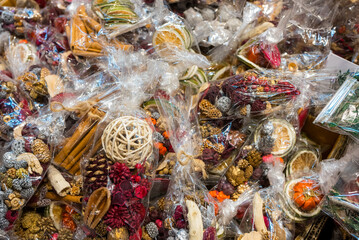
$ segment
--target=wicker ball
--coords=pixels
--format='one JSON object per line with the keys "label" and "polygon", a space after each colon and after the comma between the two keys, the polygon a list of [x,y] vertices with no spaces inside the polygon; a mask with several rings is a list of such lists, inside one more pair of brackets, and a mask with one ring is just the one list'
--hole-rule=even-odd
{"label": "wicker ball", "polygon": [[106,153],[107,157],[114,161],[124,163],[130,168],[134,168],[136,164],[144,160],[149,157],[152,153],[152,131],[150,127],[147,122],[141,119],[135,117],[129,116],[125,116],[116,119],[109,123],[103,133],[102,138],[102,145]]}

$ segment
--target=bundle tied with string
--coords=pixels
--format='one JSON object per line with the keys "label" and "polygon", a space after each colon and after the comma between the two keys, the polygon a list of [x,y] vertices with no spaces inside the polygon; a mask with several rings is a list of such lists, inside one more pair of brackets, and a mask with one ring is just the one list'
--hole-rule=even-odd
{"label": "bundle tied with string", "polygon": [[197,172],[201,172],[203,176],[204,180],[208,178],[208,176],[205,169],[205,163],[201,160],[192,155],[186,154],[183,150],[177,153],[177,161],[183,166],[184,166],[190,163],[195,171]]}
{"label": "bundle tied with string", "polygon": [[114,120],[108,124],[104,131],[101,139],[102,141],[102,145],[107,155],[111,160],[126,164],[130,168],[134,168],[136,164],[147,159],[151,155],[153,150],[152,137],[152,130],[146,121],[136,117],[130,116],[124,116]]}

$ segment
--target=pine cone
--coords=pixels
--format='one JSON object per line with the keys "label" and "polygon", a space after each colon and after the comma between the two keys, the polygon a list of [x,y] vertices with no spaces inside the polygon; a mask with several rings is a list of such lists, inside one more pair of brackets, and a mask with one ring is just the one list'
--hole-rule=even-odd
{"label": "pine cone", "polygon": [[164,210],[165,206],[165,198],[163,197],[160,199],[159,199],[157,204],[159,209],[162,211]]}
{"label": "pine cone", "polygon": [[240,108],[239,112],[242,116],[246,116],[247,114],[247,106],[244,106]]}
{"label": "pine cone", "polygon": [[237,167],[233,166],[231,166],[228,170],[226,174],[227,179],[233,186],[237,186],[244,182],[245,180],[244,175],[244,171]]}
{"label": "pine cone", "polygon": [[97,189],[101,187],[105,187],[107,184],[107,177],[109,173],[109,167],[107,159],[103,154],[99,154],[93,158],[90,158],[88,163],[86,164],[85,169],[84,186],[85,184],[86,191],[90,193]]}
{"label": "pine cone", "polygon": [[63,228],[59,230],[58,240],[72,240],[73,238],[73,234],[70,229],[66,228]]}
{"label": "pine cone", "polygon": [[107,232],[107,228],[108,226],[102,221],[95,227],[95,231],[98,235],[102,237],[106,236]]}
{"label": "pine cone", "polygon": [[41,163],[46,163],[50,161],[51,159],[51,154],[49,149],[47,145],[40,139],[35,139],[31,146],[31,147],[34,154],[38,159]]}
{"label": "pine cone", "polygon": [[238,161],[237,166],[242,169],[246,169],[249,164],[247,160],[243,159],[242,159]]}
{"label": "pine cone", "polygon": [[253,150],[249,152],[246,158],[249,163],[249,164],[253,166],[253,168],[257,168],[262,162],[262,158],[260,153],[255,149],[253,149]]}
{"label": "pine cone", "polygon": [[45,236],[54,234],[57,230],[51,218],[47,217],[42,217],[38,222],[38,226],[40,227],[40,231],[41,231],[45,233]]}
{"label": "pine cone", "polygon": [[250,164],[245,170],[244,175],[245,179],[248,180],[249,180],[250,176],[251,177],[253,173],[253,168]]}

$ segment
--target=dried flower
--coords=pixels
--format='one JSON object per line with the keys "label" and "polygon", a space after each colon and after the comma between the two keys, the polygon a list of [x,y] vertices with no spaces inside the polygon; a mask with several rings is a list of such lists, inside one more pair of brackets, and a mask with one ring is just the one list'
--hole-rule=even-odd
{"label": "dried flower", "polygon": [[131,173],[129,168],[123,163],[116,162],[111,168],[110,170],[110,174],[109,174],[112,181],[116,184],[120,183],[123,180],[130,180],[131,176]]}
{"label": "dried flower", "polygon": [[137,186],[135,189],[135,196],[141,199],[145,197],[147,195],[148,191],[148,189],[144,186]]}
{"label": "dried flower", "polygon": [[112,205],[111,206],[107,213],[106,213],[104,222],[109,226],[112,228],[120,228],[124,226],[125,226],[126,222],[127,219],[131,218],[131,215],[126,206]]}
{"label": "dried flower", "polygon": [[213,227],[209,227],[204,231],[203,236],[203,240],[215,240],[216,238],[216,229]]}

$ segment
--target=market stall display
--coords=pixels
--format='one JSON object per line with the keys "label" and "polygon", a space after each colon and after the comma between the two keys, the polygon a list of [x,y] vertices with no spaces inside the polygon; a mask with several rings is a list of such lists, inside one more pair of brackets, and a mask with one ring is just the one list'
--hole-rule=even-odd
{"label": "market stall display", "polygon": [[1,0],[0,7],[0,239],[105,240],[164,240],[269,239],[274,240],[309,239],[345,239],[345,234],[358,238],[357,209],[358,172],[356,163],[358,154],[358,73],[354,70],[358,60],[358,2],[353,0],[297,0],[249,0],[245,1],[187,0],[53,0]]}

